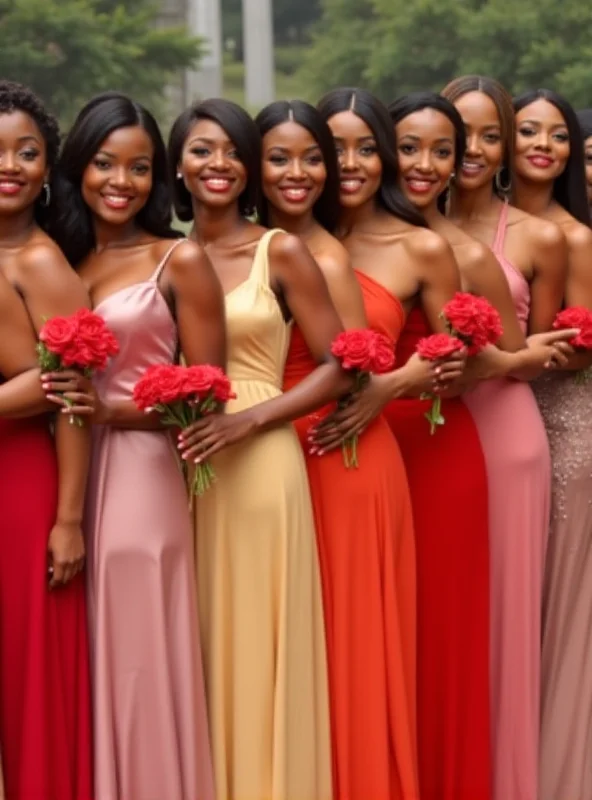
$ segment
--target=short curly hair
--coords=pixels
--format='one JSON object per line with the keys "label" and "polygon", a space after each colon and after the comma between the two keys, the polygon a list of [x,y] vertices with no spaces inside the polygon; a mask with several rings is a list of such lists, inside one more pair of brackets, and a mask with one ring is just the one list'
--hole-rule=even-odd
{"label": "short curly hair", "polygon": [[0,80],[0,114],[9,113],[16,111],[24,112],[35,121],[45,141],[48,167],[52,169],[57,161],[60,144],[60,135],[59,126],[56,118],[48,112],[41,100],[27,87],[21,84],[6,80]]}

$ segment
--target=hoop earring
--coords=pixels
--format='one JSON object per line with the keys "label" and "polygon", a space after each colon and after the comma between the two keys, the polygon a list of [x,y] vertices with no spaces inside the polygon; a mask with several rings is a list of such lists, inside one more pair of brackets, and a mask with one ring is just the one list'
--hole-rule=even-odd
{"label": "hoop earring", "polygon": [[51,191],[49,183],[45,182],[41,191],[45,193],[40,199],[40,202],[43,207],[47,207],[50,205],[51,197]]}
{"label": "hoop earring", "polygon": [[494,180],[495,186],[499,194],[506,195],[510,193],[512,186],[511,176],[508,174],[508,181],[506,186],[503,185],[501,177],[504,167],[496,172]]}

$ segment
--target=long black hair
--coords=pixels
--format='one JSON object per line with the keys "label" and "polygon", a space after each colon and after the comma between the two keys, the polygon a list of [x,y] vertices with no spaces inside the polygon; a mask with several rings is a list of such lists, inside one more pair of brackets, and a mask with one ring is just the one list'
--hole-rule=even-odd
{"label": "long black hair", "polygon": [[53,186],[56,199],[51,205],[52,212],[49,228],[51,234],[73,266],[77,266],[89,253],[96,244],[91,214],[83,198],[81,187],[83,173],[107,137],[116,130],[127,127],[141,126],[150,137],[154,148],[152,168],[152,188],[146,204],[137,215],[137,224],[147,232],[159,238],[174,238],[180,235],[172,229],[171,197],[168,182],[165,145],[156,121],[150,112],[127,96],[117,92],[107,92],[97,96],[87,103],[78,115],[64,143],[54,174]]}
{"label": "long black hair", "polygon": [[[313,207],[313,216],[328,232],[333,233],[337,227],[339,216],[339,194],[340,190],[338,162],[333,138],[330,129],[318,110],[311,105],[301,100],[293,101],[276,101],[266,106],[258,115],[255,120],[262,138],[271,130],[286,122],[294,122],[309,132],[320,149],[327,175],[323,190]],[[259,219],[264,226],[269,224],[269,203],[262,193],[258,210]]]}
{"label": "long black hair", "polygon": [[587,197],[585,173],[584,140],[575,110],[567,100],[556,92],[546,89],[539,89],[526,92],[513,99],[514,111],[517,113],[537,100],[542,99],[548,102],[557,108],[563,117],[568,131],[570,150],[570,154],[565,168],[561,175],[555,179],[553,189],[553,199],[563,207],[566,211],[583,224],[590,226],[590,212]]}
{"label": "long black hair", "polygon": [[592,109],[585,109],[577,111],[577,117],[583,137],[584,141],[591,137],[592,137]]}
{"label": "long black hair", "polygon": [[[60,141],[60,133],[57,120],[45,107],[40,99],[27,87],[21,84],[6,80],[0,80],[0,114],[8,114],[19,111],[27,115],[35,122],[44,140],[46,153],[46,162],[51,182],[51,176],[57,160]],[[48,210],[47,206],[48,196],[45,189],[35,201],[34,214],[37,224],[45,228],[47,224]],[[51,193],[49,199],[51,203]]]}
{"label": "long black hair", "polygon": [[395,216],[415,226],[427,227],[427,223],[420,212],[407,199],[398,184],[398,166],[395,137],[392,123],[386,108],[377,98],[366,90],[355,88],[338,88],[325,95],[319,102],[317,108],[325,121],[339,113],[350,110],[368,125],[376,141],[377,151],[382,163],[382,176],[381,185],[376,198],[380,206]]}
{"label": "long black hair", "polygon": [[250,216],[258,208],[261,189],[261,137],[257,126],[252,118],[245,110],[235,103],[225,99],[213,98],[194,104],[181,113],[174,123],[169,136],[168,145],[169,174],[173,189],[173,199],[176,213],[179,220],[190,221],[193,217],[192,198],[182,179],[176,178],[185,141],[194,125],[201,120],[211,120],[221,127],[235,146],[238,158],[245,168],[247,175],[247,183],[238,200],[240,213],[244,216]]}

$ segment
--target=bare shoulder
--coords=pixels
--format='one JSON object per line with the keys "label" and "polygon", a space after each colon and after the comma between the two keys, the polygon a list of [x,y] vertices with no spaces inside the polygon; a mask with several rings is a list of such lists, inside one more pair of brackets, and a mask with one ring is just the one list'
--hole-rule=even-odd
{"label": "bare shoulder", "polygon": [[73,270],[59,247],[49,237],[43,236],[36,239],[28,245],[23,248],[19,255],[19,259],[23,272],[33,276],[38,276],[41,271],[45,275],[50,269],[53,273],[57,270],[66,271],[69,273],[75,274]]}
{"label": "bare shoulder", "polygon": [[473,271],[480,270],[491,265],[496,260],[490,248],[481,242],[469,236],[467,236],[454,247],[454,254],[460,268],[467,271]]}
{"label": "bare shoulder", "polygon": [[432,260],[438,260],[452,255],[452,250],[450,245],[446,239],[441,235],[432,230],[425,228],[415,228],[405,236],[405,241],[409,254],[417,258]]}
{"label": "bare shoulder", "polygon": [[537,247],[542,249],[549,248],[565,247],[566,239],[564,234],[560,226],[554,222],[527,214],[526,213],[524,223],[524,229],[526,234],[532,243]]}
{"label": "bare shoulder", "polygon": [[[206,263],[208,260],[203,247],[196,242],[188,239],[185,239],[176,244],[168,260],[168,266],[172,274],[182,273],[199,265]],[[169,249],[170,244],[165,251]]]}
{"label": "bare shoulder", "polygon": [[339,241],[329,234],[322,238],[321,247],[313,251],[313,255],[319,266],[324,274],[335,278],[351,276],[352,268],[351,260],[348,253],[344,246]]}
{"label": "bare shoulder", "polygon": [[584,251],[589,252],[592,248],[592,229],[576,220],[572,218],[563,228],[565,236],[570,252],[578,253]]}
{"label": "bare shoulder", "polygon": [[309,252],[307,248],[298,236],[281,231],[279,231],[270,238],[268,252],[271,259],[280,263],[284,263],[293,259],[301,258]]}

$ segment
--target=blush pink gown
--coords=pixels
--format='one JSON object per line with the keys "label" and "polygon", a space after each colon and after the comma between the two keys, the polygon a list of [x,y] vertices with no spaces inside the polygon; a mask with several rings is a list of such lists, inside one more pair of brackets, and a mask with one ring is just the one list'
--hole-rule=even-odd
{"label": "blush pink gown", "polygon": [[[166,432],[118,429],[97,425],[88,493],[86,528],[88,532],[89,606],[95,717],[95,795],[98,800],[212,800],[214,796],[200,650],[192,530],[184,482],[171,439]],[[176,325],[157,284],[166,256],[150,280],[121,289],[95,306],[117,337],[121,350],[95,382],[102,398],[112,401],[130,400],[134,385],[150,365],[174,362],[178,344]]]}
{"label": "blush pink gown", "polygon": [[[549,525],[551,473],[549,446],[542,418],[530,386],[524,382],[501,379],[484,382],[464,396],[478,428],[488,471],[490,539],[490,613],[492,796],[494,800],[537,800],[539,727],[541,613],[543,570]],[[529,285],[524,278],[503,254],[508,207],[504,204],[492,248],[507,278],[521,326],[526,331],[530,307]],[[558,797],[554,800],[572,800]]]}

